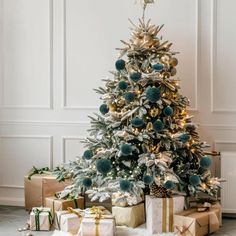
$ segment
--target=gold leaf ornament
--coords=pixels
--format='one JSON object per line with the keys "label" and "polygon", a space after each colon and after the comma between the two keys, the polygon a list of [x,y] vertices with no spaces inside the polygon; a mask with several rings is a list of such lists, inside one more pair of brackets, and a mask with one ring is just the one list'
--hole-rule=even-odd
{"label": "gold leaf ornament", "polygon": [[159,114],[159,109],[157,108],[152,108],[149,112],[150,116],[154,118],[155,117]]}

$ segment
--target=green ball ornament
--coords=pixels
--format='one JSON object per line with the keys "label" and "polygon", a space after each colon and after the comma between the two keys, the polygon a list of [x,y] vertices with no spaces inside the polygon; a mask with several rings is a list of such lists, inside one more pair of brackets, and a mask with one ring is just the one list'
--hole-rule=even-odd
{"label": "green ball ornament", "polygon": [[196,186],[200,184],[200,177],[197,175],[193,175],[189,177],[189,183],[194,186]]}
{"label": "green ball ornament", "polygon": [[96,167],[97,171],[105,175],[106,174],[111,171],[112,167],[111,162],[109,159],[100,159],[96,161]]}
{"label": "green ball ornament", "polygon": [[92,186],[92,182],[91,178],[87,177],[83,179],[83,183],[82,181],[84,187],[88,188]]}
{"label": "green ball ornament", "polygon": [[129,93],[126,93],[125,92],[124,97],[127,103],[131,103],[130,102],[134,101],[135,98],[135,94],[131,92],[127,92]]}
{"label": "green ball ornament", "polygon": [[130,79],[134,82],[138,82],[141,78],[141,73],[137,72],[135,72],[130,75]]}
{"label": "green ball ornament", "polygon": [[125,192],[129,191],[131,188],[131,184],[129,180],[121,180],[120,183],[120,189]]}
{"label": "green ball ornament", "polygon": [[102,114],[104,115],[108,113],[109,111],[109,109],[107,105],[106,104],[102,104],[99,109]]}
{"label": "green ball ornament", "polygon": [[144,125],[144,121],[141,119],[137,117],[136,117],[132,119],[131,122],[132,126],[136,128],[142,127]]}
{"label": "green ball ornament", "polygon": [[172,181],[168,180],[164,183],[164,187],[169,190],[174,189],[175,185],[176,184]]}
{"label": "green ball ornament", "polygon": [[143,178],[143,180],[144,184],[149,185],[153,182],[153,177],[149,175],[145,175]]}
{"label": "green ball ornament", "polygon": [[188,134],[184,133],[178,137],[178,140],[182,142],[183,143],[185,143],[189,141],[190,140],[190,136]]}
{"label": "green ball ornament", "polygon": [[148,88],[146,91],[146,96],[149,101],[153,103],[154,103],[158,101],[160,99],[161,95],[160,89],[155,87],[150,87],[152,88]]}
{"label": "green ball ornament", "polygon": [[200,161],[200,165],[202,168],[207,169],[211,166],[212,162],[212,159],[210,157],[206,156],[204,157],[202,157]]}
{"label": "green ball ornament", "polygon": [[118,71],[125,69],[125,61],[122,59],[120,59],[116,61],[115,66]]}
{"label": "green ball ornament", "polygon": [[159,119],[157,119],[153,124],[153,129],[157,132],[159,132],[163,130],[164,129],[164,125],[162,121]]}
{"label": "green ball ornament", "polygon": [[128,86],[128,84],[124,81],[120,81],[118,85],[119,89],[122,90],[126,90]]}
{"label": "green ball ornament", "polygon": [[83,157],[87,160],[90,160],[93,156],[93,152],[91,150],[87,150],[83,153]]}
{"label": "green ball ornament", "polygon": [[131,154],[132,152],[132,148],[130,144],[122,144],[120,148],[120,150],[122,154],[122,155],[127,156]]}
{"label": "green ball ornament", "polygon": [[159,63],[155,64],[151,67],[156,71],[162,71],[164,67],[164,65]]}
{"label": "green ball ornament", "polygon": [[169,106],[168,106],[164,108],[163,112],[165,116],[172,116],[173,114],[173,108]]}

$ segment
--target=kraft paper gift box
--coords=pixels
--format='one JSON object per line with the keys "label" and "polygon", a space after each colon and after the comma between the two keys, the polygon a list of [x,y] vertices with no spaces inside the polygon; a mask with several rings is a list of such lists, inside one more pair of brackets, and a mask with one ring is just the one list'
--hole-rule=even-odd
{"label": "kraft paper gift box", "polygon": [[76,208],[83,209],[84,209],[84,199],[83,197],[79,197],[75,199],[59,199],[55,197],[47,197],[45,200],[45,207],[49,207],[50,208],[53,215],[54,217],[54,213],[57,211],[61,211],[66,210],[70,207],[76,209]]}
{"label": "kraft paper gift box", "polygon": [[112,209],[112,214],[115,218],[116,222],[116,225],[126,225],[126,226],[134,228],[145,223],[145,214],[144,203],[140,203],[140,204],[134,206],[124,207],[113,206]]}
{"label": "kraft paper gift box", "polygon": [[93,207],[90,209],[86,209],[84,218],[82,219],[81,226],[79,231],[79,235],[82,236],[115,236],[115,218],[111,215],[112,214],[103,207]]}
{"label": "kraft paper gift box", "polygon": [[219,207],[214,207],[214,206],[207,211],[202,212],[198,212],[197,209],[190,209],[174,215],[174,230],[177,235],[184,236],[202,236],[218,231],[220,224],[221,216],[221,212]]}
{"label": "kraft paper gift box", "polygon": [[65,232],[68,232],[72,234],[77,234],[79,229],[80,229],[81,221],[84,214],[82,210],[80,209],[76,209],[68,208],[68,210],[64,211],[58,211],[55,213],[54,226],[55,228]]}
{"label": "kraft paper gift box", "polygon": [[66,186],[71,185],[71,181],[69,180],[64,181],[66,182],[59,182],[56,178],[55,176],[47,174],[36,174],[31,177],[31,181],[29,178],[28,180],[28,175],[24,177],[25,198],[25,206],[26,210],[31,210],[33,206],[34,207],[40,207],[45,205],[45,198],[48,197],[52,196],[57,192],[62,191]]}
{"label": "kraft paper gift box", "polygon": [[99,200],[93,201],[91,201],[90,197],[89,199],[89,194],[86,194],[84,195],[85,199],[85,208],[90,208],[94,206],[102,206],[106,208],[107,210],[111,211],[112,207],[112,202],[111,198],[108,199],[102,202],[99,202]]}
{"label": "kraft paper gift box", "polygon": [[53,222],[52,216],[50,210],[50,208],[35,208],[37,207],[33,208],[30,214],[30,230],[39,231],[49,231],[51,226]]}
{"label": "kraft paper gift box", "polygon": [[182,196],[175,196],[172,198],[158,198],[148,195],[146,195],[146,224],[147,230],[150,234],[154,234],[168,232],[173,232],[173,218],[175,213],[178,213],[183,211],[185,202],[185,198]]}

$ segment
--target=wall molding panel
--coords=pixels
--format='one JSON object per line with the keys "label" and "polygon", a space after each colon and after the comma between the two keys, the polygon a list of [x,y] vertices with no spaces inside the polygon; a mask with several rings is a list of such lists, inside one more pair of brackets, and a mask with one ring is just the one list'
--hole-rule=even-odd
{"label": "wall molding panel", "polygon": [[[218,26],[219,22],[218,11],[218,5],[219,1],[217,0],[211,0],[211,64],[210,62],[211,74],[210,78],[211,84],[211,112],[213,113],[234,114],[236,113],[236,109],[221,108],[217,108],[216,103],[214,98],[215,92],[215,80],[218,76],[217,75],[217,64],[218,50],[217,46],[218,42]],[[220,98],[221,97],[225,95],[219,94]]]}
{"label": "wall molding panel", "polygon": [[[62,162],[65,163],[66,163],[67,160],[66,155],[66,141],[73,140],[79,141],[80,142],[86,138],[83,136],[63,136],[62,139]],[[79,155],[79,154],[80,153],[76,154]]]}
{"label": "wall molding panel", "polygon": [[[46,1],[48,5],[48,26],[49,30],[48,35],[48,45],[49,49],[48,54],[49,65],[48,74],[48,84],[49,90],[47,95],[48,97],[48,104],[46,105],[42,105],[38,104],[32,105],[25,104],[17,105],[12,105],[7,102],[6,92],[5,90],[7,85],[6,84],[6,79],[9,79],[4,76],[4,68],[2,65],[2,75],[0,79],[1,79],[1,87],[2,101],[1,108],[4,109],[8,109],[12,110],[13,109],[42,110],[49,110],[53,109],[53,57],[53,0],[44,0],[44,2]],[[2,9],[4,12],[4,4],[6,0],[1,0],[3,5],[3,9]],[[4,65],[4,60],[2,60],[2,64]],[[4,19],[3,19],[2,23],[3,25],[4,23]],[[4,35],[4,31],[2,29],[3,33]],[[43,36],[44,32],[42,32]],[[37,19],[34,20],[37,21]],[[24,86],[24,84],[21,85]],[[2,18],[4,17],[3,15]]]}

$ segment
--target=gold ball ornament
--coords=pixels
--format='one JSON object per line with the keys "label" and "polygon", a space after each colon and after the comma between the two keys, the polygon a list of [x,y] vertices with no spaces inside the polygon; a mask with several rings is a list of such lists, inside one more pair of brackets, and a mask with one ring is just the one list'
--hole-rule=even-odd
{"label": "gold ball ornament", "polygon": [[176,68],[172,68],[171,71],[171,76],[172,76],[176,75],[177,71]]}
{"label": "gold ball ornament", "polygon": [[149,131],[153,130],[153,124],[150,122],[148,122],[146,129]]}
{"label": "gold ball ornament", "polygon": [[120,107],[124,106],[125,104],[125,100],[123,99],[121,99],[117,101],[117,105]]}
{"label": "gold ball ornament", "polygon": [[178,65],[178,61],[176,57],[175,59],[174,57],[170,59],[170,64],[175,67],[176,66]]}
{"label": "gold ball ornament", "polygon": [[170,56],[165,55],[161,57],[161,61],[166,64],[169,63],[170,58],[168,57]]}
{"label": "gold ball ornament", "polygon": [[154,118],[155,117],[159,114],[159,109],[157,108],[152,108],[149,112],[150,116]]}
{"label": "gold ball ornament", "polygon": [[117,107],[115,103],[113,103],[109,105],[109,111],[113,112],[117,110]]}

